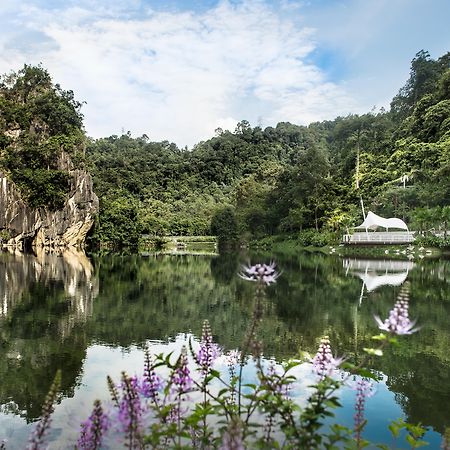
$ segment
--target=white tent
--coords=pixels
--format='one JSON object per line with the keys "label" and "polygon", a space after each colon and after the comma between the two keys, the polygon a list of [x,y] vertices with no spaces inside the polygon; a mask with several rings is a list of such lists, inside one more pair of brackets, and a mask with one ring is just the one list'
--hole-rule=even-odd
{"label": "white tent", "polygon": [[407,225],[403,220],[396,218],[390,218],[386,219],[377,215],[373,212],[369,211],[363,223],[355,228],[356,229],[375,230],[380,227],[388,229],[401,229],[409,231]]}

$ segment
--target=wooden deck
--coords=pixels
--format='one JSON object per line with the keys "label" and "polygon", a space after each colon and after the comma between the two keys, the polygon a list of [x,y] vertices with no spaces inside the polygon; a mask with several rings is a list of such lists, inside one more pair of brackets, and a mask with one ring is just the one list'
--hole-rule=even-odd
{"label": "wooden deck", "polygon": [[398,232],[369,232],[356,232],[352,234],[347,234],[343,236],[343,243],[350,245],[368,245],[374,244],[383,245],[402,244],[406,244],[413,243],[415,239],[414,232],[406,232],[402,231]]}

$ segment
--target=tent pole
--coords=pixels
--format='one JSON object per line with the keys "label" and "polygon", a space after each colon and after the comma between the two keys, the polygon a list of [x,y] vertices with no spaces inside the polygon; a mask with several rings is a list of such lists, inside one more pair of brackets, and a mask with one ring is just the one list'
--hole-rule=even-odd
{"label": "tent pole", "polygon": [[361,194],[360,196],[360,201],[362,209],[363,217],[365,221],[366,218],[364,206],[363,200]]}

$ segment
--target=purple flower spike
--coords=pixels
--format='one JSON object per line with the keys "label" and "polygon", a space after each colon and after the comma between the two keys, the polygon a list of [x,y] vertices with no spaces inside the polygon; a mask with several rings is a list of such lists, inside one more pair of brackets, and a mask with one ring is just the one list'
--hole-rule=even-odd
{"label": "purple flower spike", "polygon": [[257,282],[268,285],[275,283],[277,278],[278,278],[279,274],[275,269],[276,265],[273,261],[269,265],[265,264],[258,264],[251,266],[242,266],[242,272],[238,274],[244,280]]}
{"label": "purple flower spike", "polygon": [[136,377],[129,377],[123,371],[121,387],[123,394],[119,406],[119,413],[118,418],[121,430],[127,437],[127,445],[130,449],[138,447],[142,425],[142,416],[144,411],[139,394],[139,383]]}
{"label": "purple flower spike", "polygon": [[202,374],[206,376],[210,371],[212,367],[214,362],[220,354],[220,350],[219,346],[215,343],[213,341],[211,330],[209,323],[206,319],[203,324],[202,335],[200,344],[200,348],[197,355],[198,363],[201,367]]}
{"label": "purple flower spike", "polygon": [[190,371],[188,366],[187,349],[183,345],[180,356],[177,362],[177,366],[172,374],[171,380],[172,388],[172,393],[180,395],[184,394],[190,391],[193,382],[190,375]]}
{"label": "purple flower spike", "polygon": [[61,383],[61,371],[58,370],[49,392],[44,403],[40,419],[31,435],[29,439],[29,443],[27,447],[28,450],[37,450],[45,448],[45,438],[49,431],[52,419],[51,416],[54,410],[54,406]]}
{"label": "purple flower spike", "polygon": [[355,408],[354,423],[355,437],[358,443],[361,439],[361,435],[364,424],[365,416],[364,418],[365,403],[367,398],[371,397],[375,393],[374,386],[372,382],[364,379],[359,379],[356,384],[356,397]]}
{"label": "purple flower spike", "polygon": [[77,448],[80,450],[96,450],[101,447],[102,439],[109,427],[109,420],[107,416],[103,411],[100,400],[96,400],[94,403],[94,408],[89,418],[81,424],[81,429],[80,436],[77,442]]}
{"label": "purple flower spike", "polygon": [[163,387],[163,382],[156,372],[153,366],[153,362],[148,350],[146,350],[145,357],[144,370],[144,374],[142,382],[140,388],[140,392],[145,398],[149,398],[155,402],[159,401],[158,400],[158,393]]}
{"label": "purple flower spike", "polygon": [[321,339],[318,351],[312,360],[314,372],[322,379],[327,376],[331,376],[341,363],[342,363],[343,359],[342,357],[336,358],[332,355],[330,343],[329,338],[326,336]]}
{"label": "purple flower spike", "polygon": [[229,351],[228,351],[225,356],[226,363],[229,369],[229,370],[234,372],[235,366],[236,366],[240,363],[241,359],[241,353],[238,349],[234,349]]}
{"label": "purple flower spike", "polygon": [[223,436],[221,445],[218,450],[245,450],[244,443],[242,439],[242,427],[240,423],[235,420],[233,420],[229,425],[228,429],[225,432]]}
{"label": "purple flower spike", "polygon": [[282,395],[287,398],[289,391],[289,386],[282,383],[282,377],[277,373],[277,369],[274,361],[272,360],[269,364],[264,382],[267,386],[273,393],[278,395]]}
{"label": "purple flower spike", "polygon": [[394,308],[390,311],[389,316],[383,323],[379,316],[374,316],[376,322],[381,330],[398,335],[408,335],[418,331],[421,327],[415,327],[416,320],[411,321],[409,318],[409,299],[406,292],[401,292],[396,303],[395,302]]}

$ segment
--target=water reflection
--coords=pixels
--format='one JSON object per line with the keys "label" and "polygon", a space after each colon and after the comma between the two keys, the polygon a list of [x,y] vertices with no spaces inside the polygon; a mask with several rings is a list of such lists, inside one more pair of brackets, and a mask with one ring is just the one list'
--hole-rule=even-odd
{"label": "water reflection", "polygon": [[346,275],[350,274],[359,277],[363,282],[358,303],[361,305],[365,290],[369,293],[374,291],[380,287],[385,286],[401,286],[406,280],[410,270],[414,269],[415,263],[409,260],[372,260],[349,258],[343,259],[343,266],[346,271]]}
{"label": "water reflection", "polygon": [[61,253],[50,253],[42,251],[35,255],[27,255],[14,251],[0,253],[0,292],[2,303],[0,318],[0,379],[0,404],[7,405],[3,409],[24,417],[29,421],[39,417],[42,403],[57,369],[63,367],[62,393],[66,396],[72,395],[82,366],[87,344],[83,333],[75,333],[74,329],[82,326],[86,319],[92,315],[92,304],[99,291],[98,280],[93,274],[93,266],[84,254],[73,251],[65,251]]}
{"label": "water reflection", "polygon": [[[145,341],[172,343],[182,332],[200,336],[202,321],[208,317],[216,340],[227,350],[241,345],[252,314],[253,285],[236,277],[240,264],[250,261],[270,261],[274,255],[244,255],[232,254],[217,256],[111,256],[89,260],[85,255],[76,253],[27,255],[2,253],[0,257],[0,293],[1,297],[0,334],[0,403],[5,414],[0,414],[0,431],[14,418],[22,417],[29,422],[38,417],[46,393],[57,368],[63,368],[62,405],[72,405],[65,412],[82,407],[73,399],[82,398],[83,411],[87,411],[92,398],[104,384],[104,371],[122,366],[124,352],[139,352]],[[322,335],[328,335],[336,351],[358,362],[363,356],[362,348],[371,345],[371,336],[378,332],[372,314],[385,316],[392,307],[405,274],[411,286],[411,317],[418,317],[422,328],[421,332],[402,340],[400,346],[386,353],[384,358],[373,361],[373,366],[384,374],[387,388],[395,394],[396,404],[390,396],[373,414],[396,419],[399,404],[408,419],[428,425],[442,433],[450,415],[450,358],[448,350],[450,343],[450,261],[422,261],[416,265],[409,261],[342,260],[322,255],[279,256],[275,258],[283,273],[275,285],[268,289],[260,331],[265,356],[279,361],[297,355],[300,349],[313,354]],[[106,365],[100,356],[103,351],[116,361]],[[361,296],[361,279],[366,299],[359,307],[355,300]]]}
{"label": "water reflection", "polygon": [[37,248],[37,255],[24,254],[17,250],[9,249],[9,251],[0,253],[0,296],[2,300],[0,308],[0,316],[7,316],[9,311],[16,306],[25,291],[29,290],[31,285],[36,284],[47,285],[51,283],[61,284],[62,288],[70,301],[70,310],[73,314],[73,320],[85,320],[92,310],[92,301],[98,294],[98,280],[93,274],[93,265],[84,253],[75,249],[65,249],[61,251],[51,251]]}

